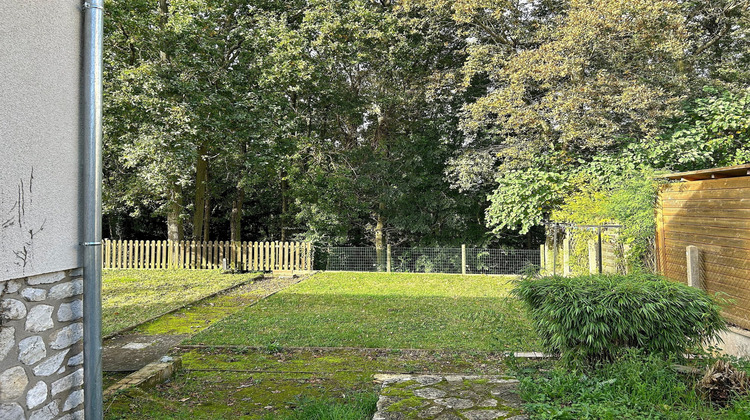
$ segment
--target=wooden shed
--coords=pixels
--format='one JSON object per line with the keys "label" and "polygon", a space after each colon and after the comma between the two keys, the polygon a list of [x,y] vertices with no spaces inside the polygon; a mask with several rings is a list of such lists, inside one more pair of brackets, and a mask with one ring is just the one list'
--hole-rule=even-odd
{"label": "wooden shed", "polygon": [[728,321],[746,329],[750,329],[750,164],[736,166],[671,174],[665,177],[675,182],[664,186],[660,191],[657,207],[656,253],[658,270],[667,277],[677,281],[688,282],[688,266],[686,252],[688,245],[697,247],[697,270],[703,287],[710,293],[722,292],[735,303],[727,307],[724,314]]}

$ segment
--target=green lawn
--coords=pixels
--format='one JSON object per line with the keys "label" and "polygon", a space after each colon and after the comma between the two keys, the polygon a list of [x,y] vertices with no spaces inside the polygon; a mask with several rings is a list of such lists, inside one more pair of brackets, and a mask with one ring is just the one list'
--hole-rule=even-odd
{"label": "green lawn", "polygon": [[200,270],[103,270],[102,303],[102,322],[104,335],[132,326],[223,289],[248,281],[258,275],[257,273],[243,274],[222,274],[218,271]]}
{"label": "green lawn", "polygon": [[519,302],[508,296],[512,278],[500,276],[466,276],[430,274],[339,273],[320,273],[228,318],[219,322],[191,339],[192,344],[286,347],[354,347],[403,349],[407,348],[493,351],[516,350],[539,350],[539,343]]}

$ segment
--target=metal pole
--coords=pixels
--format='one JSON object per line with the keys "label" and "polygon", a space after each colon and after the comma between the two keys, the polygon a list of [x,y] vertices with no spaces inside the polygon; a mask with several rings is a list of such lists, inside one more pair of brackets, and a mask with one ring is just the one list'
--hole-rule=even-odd
{"label": "metal pole", "polygon": [[101,420],[103,415],[102,394],[101,327],[101,219],[102,149],[102,52],[103,30],[103,0],[92,0],[84,3],[83,48],[82,82],[83,86],[82,111],[82,137],[84,154],[83,169],[84,174],[83,197],[83,219],[84,317],[83,345],[84,349],[84,415],[87,420]]}
{"label": "metal pole", "polygon": [[552,225],[554,226],[553,235],[554,235],[553,242],[553,263],[552,261],[553,267],[553,275],[556,276],[556,264],[558,249],[558,240],[557,236],[558,232],[558,228],[557,225]]}
{"label": "metal pole", "polygon": [[598,228],[598,273],[601,274],[603,273],[603,264],[602,243],[602,228],[601,224]]}

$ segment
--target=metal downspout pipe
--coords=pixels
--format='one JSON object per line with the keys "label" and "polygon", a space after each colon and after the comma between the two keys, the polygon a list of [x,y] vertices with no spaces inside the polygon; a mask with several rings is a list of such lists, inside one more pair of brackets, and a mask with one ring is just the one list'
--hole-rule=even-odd
{"label": "metal downspout pipe", "polygon": [[82,76],[82,128],[83,168],[82,205],[84,294],[83,299],[84,320],[83,324],[84,368],[84,415],[87,420],[100,420],[103,416],[102,392],[101,329],[101,196],[102,174],[102,87],[103,0],[91,0],[83,3],[84,20],[83,29]]}

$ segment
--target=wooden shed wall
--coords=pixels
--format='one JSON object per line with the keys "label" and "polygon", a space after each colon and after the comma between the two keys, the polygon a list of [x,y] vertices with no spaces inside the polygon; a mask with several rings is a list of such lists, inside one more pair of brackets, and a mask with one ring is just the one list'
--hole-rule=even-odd
{"label": "wooden shed wall", "polygon": [[728,320],[744,328],[750,329],[750,177],[731,178],[702,180],[670,184],[661,191],[657,209],[657,230],[656,239],[658,266],[662,274],[676,281],[687,282],[686,249],[687,245],[696,245],[700,250],[703,268],[703,283],[708,293],[722,292],[735,302],[726,309],[725,315]]}

